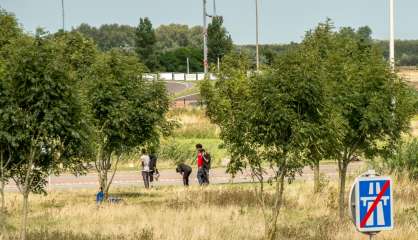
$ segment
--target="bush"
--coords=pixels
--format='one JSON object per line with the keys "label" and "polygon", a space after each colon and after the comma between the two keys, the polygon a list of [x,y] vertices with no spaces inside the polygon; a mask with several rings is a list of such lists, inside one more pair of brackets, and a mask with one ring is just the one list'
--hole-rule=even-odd
{"label": "bush", "polygon": [[394,153],[390,156],[385,159],[385,164],[393,174],[394,173],[400,175],[406,172],[411,180],[418,180],[418,139],[414,138],[413,140],[401,142]]}
{"label": "bush", "polygon": [[200,142],[206,150],[211,153],[212,162],[212,166],[220,165],[222,159],[227,157],[227,151],[221,147],[222,140],[218,139],[196,138],[169,138],[161,141],[160,150],[159,148],[158,156],[160,161],[169,161],[175,163],[185,163],[192,164],[196,156],[196,152],[195,145]]}

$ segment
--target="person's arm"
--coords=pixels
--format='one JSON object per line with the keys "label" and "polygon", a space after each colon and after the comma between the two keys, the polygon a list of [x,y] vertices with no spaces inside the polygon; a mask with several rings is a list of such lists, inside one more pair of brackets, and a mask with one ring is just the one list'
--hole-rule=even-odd
{"label": "person's arm", "polygon": [[197,163],[198,153],[199,152],[196,152],[192,161],[192,163],[193,165]]}

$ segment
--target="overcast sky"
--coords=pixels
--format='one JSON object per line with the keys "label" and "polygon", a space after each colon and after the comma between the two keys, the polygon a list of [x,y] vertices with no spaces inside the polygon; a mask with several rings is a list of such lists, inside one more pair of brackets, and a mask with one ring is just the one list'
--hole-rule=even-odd
{"label": "overcast sky", "polygon": [[[337,27],[344,26],[358,27],[368,25],[372,28],[374,38],[381,39],[388,39],[389,29],[388,25],[389,7],[389,0],[260,0],[260,43],[287,43],[291,41],[300,41],[306,31],[312,28],[319,22],[324,21],[327,17],[331,18]],[[140,17],[148,16],[156,27],[162,24],[176,23],[192,25],[202,25],[202,0],[65,0],[66,28],[70,29],[84,22],[96,26],[107,23],[112,23],[136,25]],[[0,7],[15,14],[27,32],[33,32],[38,27],[42,27],[51,32],[61,28],[61,0],[0,0]],[[232,36],[235,43],[242,44],[255,43],[255,0],[216,0],[218,13],[224,16],[226,26]],[[418,39],[418,0],[396,0],[396,38],[401,39]],[[208,0],[209,13],[212,12],[212,0]]]}

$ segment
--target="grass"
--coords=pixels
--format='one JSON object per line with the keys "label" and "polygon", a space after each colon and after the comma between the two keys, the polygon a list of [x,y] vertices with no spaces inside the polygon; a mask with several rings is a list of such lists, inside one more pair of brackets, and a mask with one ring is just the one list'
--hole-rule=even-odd
{"label": "grass", "polygon": [[[98,208],[94,202],[94,192],[89,190],[67,191],[55,191],[46,196],[32,195],[31,200],[29,239],[42,239],[46,240],[65,239],[71,240],[113,239],[177,240],[200,239],[261,240],[263,235],[263,219],[250,183],[237,185],[215,185],[203,188],[193,187],[186,189],[182,187],[163,187],[149,191],[137,187],[119,188],[112,194],[123,198],[123,203],[115,205],[105,204]],[[286,187],[284,207],[279,220],[279,235],[277,239],[334,239],[338,240],[367,239],[367,237],[357,232],[348,217],[341,223],[337,221],[337,182],[329,182],[325,187],[323,193],[316,195],[312,194],[312,182],[298,181]],[[418,184],[404,180],[395,180],[395,230],[378,234],[378,239],[418,239]],[[7,195],[7,238],[5,234],[2,239],[16,239],[19,224],[20,196],[12,193]]]}
{"label": "grass", "polygon": [[178,98],[194,94],[200,93],[200,81],[193,81],[193,86],[177,93],[172,97],[177,98]]}
{"label": "grass", "polygon": [[[160,147],[158,154],[158,168],[161,169],[174,167],[176,163],[181,162],[191,163],[194,159],[196,155],[195,145],[200,142],[207,151],[211,153],[213,161],[212,163],[214,167],[221,166],[225,166],[227,161],[229,158],[226,149],[223,148],[223,143],[219,136],[219,129],[216,125],[212,124],[206,116],[203,109],[199,108],[183,108],[179,109],[172,109],[168,114],[168,118],[175,120],[180,124],[179,128],[175,129],[172,136],[167,138],[161,138]],[[126,157],[124,161],[120,163],[119,168],[121,170],[138,170],[139,158],[138,153],[133,153]]]}

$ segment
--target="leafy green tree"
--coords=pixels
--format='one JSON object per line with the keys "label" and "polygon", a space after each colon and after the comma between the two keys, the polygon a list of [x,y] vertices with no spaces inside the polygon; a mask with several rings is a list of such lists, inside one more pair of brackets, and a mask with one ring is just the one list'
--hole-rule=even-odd
{"label": "leafy green tree", "polygon": [[189,41],[188,35],[189,31],[189,27],[186,25],[174,24],[171,24],[167,25],[162,25],[157,28],[155,32],[156,37],[157,41],[157,45],[158,49],[163,49],[164,51],[168,50],[172,50],[178,48],[182,48],[189,47],[190,44]]}
{"label": "leafy green tree", "polygon": [[187,72],[187,58],[189,58],[189,64],[191,72],[201,72],[203,68],[202,60],[203,54],[200,49],[192,48],[177,48],[177,49],[170,51],[165,52],[160,54],[159,58],[160,64],[164,71],[173,72]]}
{"label": "leafy green tree", "polygon": [[[93,141],[95,146],[95,167],[98,172],[100,185],[107,196],[110,187],[119,162],[124,154],[134,151],[137,147],[142,146],[155,139],[160,132],[161,127],[165,124],[165,114],[168,110],[169,100],[166,91],[164,83],[160,82],[150,82],[142,80],[140,76],[145,71],[145,67],[137,61],[136,57],[131,55],[127,55],[117,50],[113,50],[106,54],[102,54],[92,68],[87,94],[90,115],[94,133]],[[113,174],[109,179],[108,174],[113,169]]]}
{"label": "leafy green tree", "polygon": [[135,41],[135,50],[139,57],[141,61],[143,61],[150,71],[154,71],[157,67],[157,62],[155,53],[156,37],[151,21],[147,18],[140,18],[140,22],[135,32],[136,36]]}
{"label": "leafy green tree", "polygon": [[[279,60],[274,69],[265,71],[260,75],[248,77],[247,73],[250,67],[247,60],[235,55],[225,57],[220,77],[213,88],[209,80],[202,84],[201,93],[207,104],[207,113],[211,120],[220,126],[222,138],[231,154],[231,160],[228,166],[228,172],[234,174],[246,168],[250,169],[254,180],[258,182],[256,191],[265,222],[265,239],[275,239],[277,232],[277,220],[282,207],[286,179],[293,180],[296,174],[300,173],[308,157],[306,147],[314,144],[311,139],[315,139],[322,126],[323,117],[321,117],[323,106],[326,101],[324,84],[319,77],[315,76],[313,60],[309,63],[304,62],[311,56],[300,50],[289,53]],[[269,202],[265,189],[265,182],[275,183],[272,208],[269,206]]]}
{"label": "leafy green tree", "polygon": [[222,60],[223,56],[229,53],[233,50],[233,44],[232,39],[226,29],[223,25],[223,17],[213,17],[211,22],[208,26],[207,32],[208,36],[208,60],[212,63],[216,63],[218,58]]}
{"label": "leafy green tree", "polygon": [[13,142],[13,137],[10,133],[10,129],[8,129],[11,114],[9,112],[9,98],[7,92],[7,88],[4,77],[6,69],[5,62],[5,58],[8,55],[2,50],[8,48],[9,44],[21,36],[22,32],[14,15],[0,8],[0,116],[2,116],[0,119],[0,187],[1,203],[0,216],[5,210],[5,197],[4,188],[10,177],[9,168],[12,160],[8,150],[8,143]]}
{"label": "leafy green tree", "polygon": [[350,28],[342,28],[338,33],[330,33],[332,40],[326,45],[322,45],[323,50],[328,48],[329,53],[325,58],[325,64],[330,80],[328,84],[334,113],[338,114],[340,123],[335,132],[339,132],[333,148],[338,151],[336,157],[338,164],[340,182],[339,187],[339,211],[340,219],[344,218],[345,208],[345,187],[348,164],[358,155],[363,155],[369,158],[376,157],[393,148],[401,138],[401,133],[408,131],[411,118],[416,111],[410,90],[403,81],[398,78],[396,74],[391,72],[387,62],[383,59],[380,51],[373,44],[365,44],[354,30]]}
{"label": "leafy green tree", "polygon": [[17,38],[21,33],[22,35],[22,31],[20,28],[14,15],[0,8],[0,49],[7,44],[12,40]]}
{"label": "leafy green tree", "polygon": [[114,48],[120,48],[124,49],[133,50],[135,45],[135,27],[127,25],[111,24],[104,24],[97,28],[89,25],[85,23],[83,23],[73,30],[73,32],[78,32],[89,38],[93,39],[97,44],[99,49],[103,51],[108,51]]}
{"label": "leafy green tree", "polygon": [[[7,129],[13,130],[8,133],[15,137],[15,143],[8,142],[9,152],[12,156],[11,166],[11,175],[23,197],[21,231],[21,239],[25,239],[26,235],[29,193],[44,193],[44,189],[47,182],[45,178],[52,172],[58,174],[63,171],[80,171],[81,160],[87,141],[87,127],[83,119],[77,91],[74,91],[74,82],[69,75],[68,67],[63,58],[62,50],[59,45],[43,37],[39,31],[35,39],[25,37],[12,42],[5,51],[8,57],[5,62],[6,70],[4,78],[4,84],[8,90],[9,108],[8,113],[13,115]],[[8,116],[2,115],[3,119]]]}
{"label": "leafy green tree", "polygon": [[[313,84],[312,88],[318,91],[315,107],[316,115],[311,112],[308,114],[311,127],[306,130],[308,135],[306,136],[309,140],[305,146],[307,157],[307,164],[313,168],[314,172],[314,192],[317,193],[321,191],[320,180],[320,161],[324,159],[329,159],[335,156],[334,147],[338,134],[336,130],[339,126],[338,116],[332,107],[333,103],[329,94],[328,84],[331,77],[326,67],[327,62],[326,57],[329,53],[329,49],[325,48],[333,39],[332,30],[332,26],[329,20],[324,24],[319,24],[317,28],[313,31],[309,31],[302,42],[292,51],[300,51],[299,57],[294,57],[293,65],[298,65],[302,69],[295,78],[302,79],[297,81],[307,81],[307,84]],[[308,103],[314,105],[314,99]]]}

